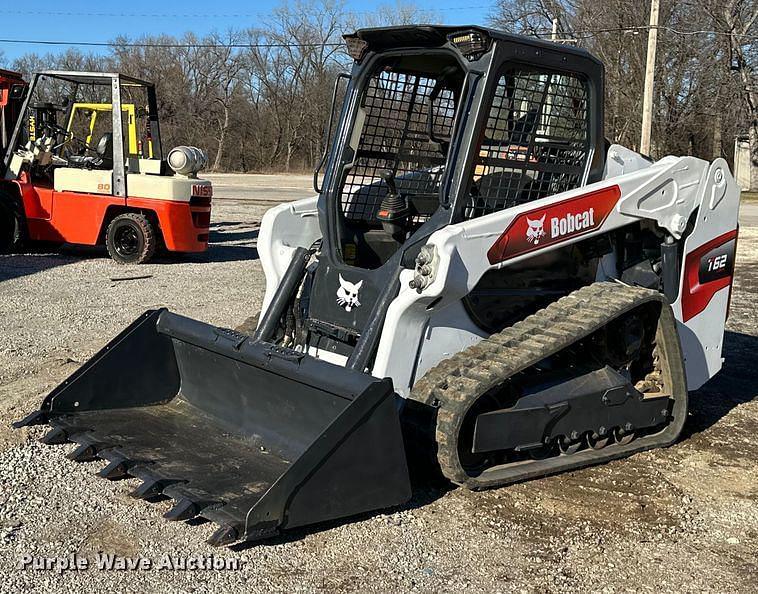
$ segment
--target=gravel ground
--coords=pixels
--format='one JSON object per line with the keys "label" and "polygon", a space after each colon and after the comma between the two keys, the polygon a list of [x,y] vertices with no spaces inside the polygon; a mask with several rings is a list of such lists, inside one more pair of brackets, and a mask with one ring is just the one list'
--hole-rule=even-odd
{"label": "gravel ground", "polygon": [[[37,443],[43,428],[10,429],[9,424],[37,407],[42,397],[145,309],[161,306],[217,325],[234,326],[258,309],[263,293],[263,277],[255,248],[258,224],[268,202],[311,195],[308,177],[218,176],[210,250],[202,256],[164,259],[141,267],[119,267],[99,253],[69,250],[0,257],[0,316],[5,323],[0,339],[0,592],[120,592],[367,591],[682,592],[754,592],[758,577],[758,436],[758,369],[754,362],[758,348],[758,228],[743,225],[739,245],[737,281],[725,345],[726,369],[705,388],[692,395],[691,414],[682,439],[674,446],[596,467],[502,489],[478,493],[419,485],[410,505],[317,532],[299,532],[279,541],[251,547],[215,550],[204,543],[213,526],[166,522],[161,517],[169,503],[148,503],[127,497],[136,480],[109,482],[95,477],[103,462],[76,464],[64,458],[74,445],[50,447]],[[217,571],[157,570],[165,554],[182,557],[214,554],[217,560],[239,561],[239,570]],[[16,569],[23,554],[44,557],[80,556],[93,564],[87,571],[41,571]],[[155,567],[139,571],[98,571],[94,566],[97,552],[150,559]],[[152,275],[142,280],[112,281],[113,276]]]}

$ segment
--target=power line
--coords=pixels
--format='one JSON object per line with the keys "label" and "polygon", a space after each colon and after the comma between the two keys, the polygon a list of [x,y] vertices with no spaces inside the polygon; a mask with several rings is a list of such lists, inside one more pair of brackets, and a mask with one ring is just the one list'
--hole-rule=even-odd
{"label": "power line", "polygon": [[[271,11],[235,13],[169,13],[161,12],[157,13],[113,12],[86,12],[64,11],[48,11],[40,10],[36,11],[22,10],[5,10],[3,14],[9,14],[25,16],[33,15],[42,16],[69,17],[92,17],[115,18],[195,18],[232,19],[271,16]],[[475,6],[469,6],[421,8],[420,11],[439,12],[467,11],[492,8],[492,5],[479,5]],[[348,14],[375,14],[376,11],[357,11],[347,10]]]}
{"label": "power line", "polygon": [[282,43],[164,43],[117,42],[82,42],[41,40],[0,39],[0,43],[19,44],[50,45],[78,46],[89,47],[119,47],[140,48],[181,48],[185,49],[198,48],[236,48],[240,49],[251,48],[299,48],[322,47],[342,47],[344,43],[310,43],[306,44]]}
{"label": "power line", "polygon": [[[340,47],[342,43],[309,43],[305,44],[291,43],[204,43],[200,42],[190,43],[168,43],[116,41],[105,42],[99,41],[72,41],[50,40],[10,39],[0,39],[0,43],[60,46],[133,48],[150,48],[197,49],[228,48],[237,49],[274,48]],[[564,33],[570,37],[558,41],[572,41],[593,37],[601,34],[625,32],[638,34],[652,29],[649,25],[585,30]],[[656,28],[676,35],[687,36],[719,35],[736,37],[747,40],[758,40],[758,35],[733,33],[724,31],[706,30],[681,31],[671,27],[660,25]],[[541,30],[536,30],[531,33],[536,36],[551,35],[553,31]]]}
{"label": "power line", "polygon": [[221,13],[215,14],[193,13],[137,13],[115,12],[84,12],[62,11],[53,11],[5,10],[5,14],[28,16],[30,15],[62,17],[96,17],[119,18],[239,18],[259,16],[270,13],[256,12],[258,13]]}
{"label": "power line", "polygon": [[[665,31],[676,35],[685,36],[718,35],[729,36],[746,39],[758,39],[758,35],[752,34],[742,34],[725,31],[707,30],[695,30],[685,31],[659,24],[656,28],[649,25],[638,25],[633,26],[587,30],[580,30],[573,32],[569,31],[564,33],[575,38],[587,38],[596,36],[600,34],[626,32],[637,34],[646,32],[652,28]],[[545,29],[533,31],[536,36],[546,36],[551,34],[551,30]]]}

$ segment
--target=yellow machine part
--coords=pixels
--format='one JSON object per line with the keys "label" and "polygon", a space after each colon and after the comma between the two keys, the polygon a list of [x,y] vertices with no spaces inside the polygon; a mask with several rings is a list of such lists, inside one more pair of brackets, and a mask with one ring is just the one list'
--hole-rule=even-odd
{"label": "yellow machine part", "polygon": [[[108,103],[74,103],[71,110],[67,126],[67,130],[71,132],[77,113],[89,113],[89,133],[85,140],[86,144],[91,146],[93,134],[99,114],[112,114],[112,104]],[[130,103],[122,104],[122,118],[127,122],[127,147],[129,156],[140,156],[141,152],[138,142],[135,105]],[[148,158],[152,158],[153,154],[152,144],[149,140],[148,151]]]}

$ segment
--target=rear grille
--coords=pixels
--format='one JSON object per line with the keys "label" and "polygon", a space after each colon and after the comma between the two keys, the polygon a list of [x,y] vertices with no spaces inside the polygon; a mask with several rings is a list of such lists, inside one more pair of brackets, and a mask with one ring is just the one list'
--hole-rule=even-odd
{"label": "rear grille", "polygon": [[190,201],[190,206],[193,207],[207,206],[211,206],[212,200],[211,196],[191,196]]}
{"label": "rear grille", "polygon": [[192,216],[193,224],[196,228],[205,228],[209,227],[210,223],[210,212],[192,212]]}

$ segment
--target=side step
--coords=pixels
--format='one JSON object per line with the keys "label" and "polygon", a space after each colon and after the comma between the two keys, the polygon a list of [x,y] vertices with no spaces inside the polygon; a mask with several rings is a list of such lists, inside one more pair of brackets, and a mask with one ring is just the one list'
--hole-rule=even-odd
{"label": "side step", "polygon": [[70,457],[81,462],[100,458],[109,462],[98,474],[112,480],[132,476],[144,481],[131,495],[141,498],[171,497],[176,504],[165,516],[168,520],[186,520],[199,515],[220,525],[208,541],[216,546],[263,539],[287,530],[402,504],[410,498],[411,490],[394,391],[390,382],[323,362],[302,354],[160,310],[146,312],[48,396],[38,410],[16,426],[49,423],[52,428],[42,441],[51,445],[71,441],[80,444]]}

